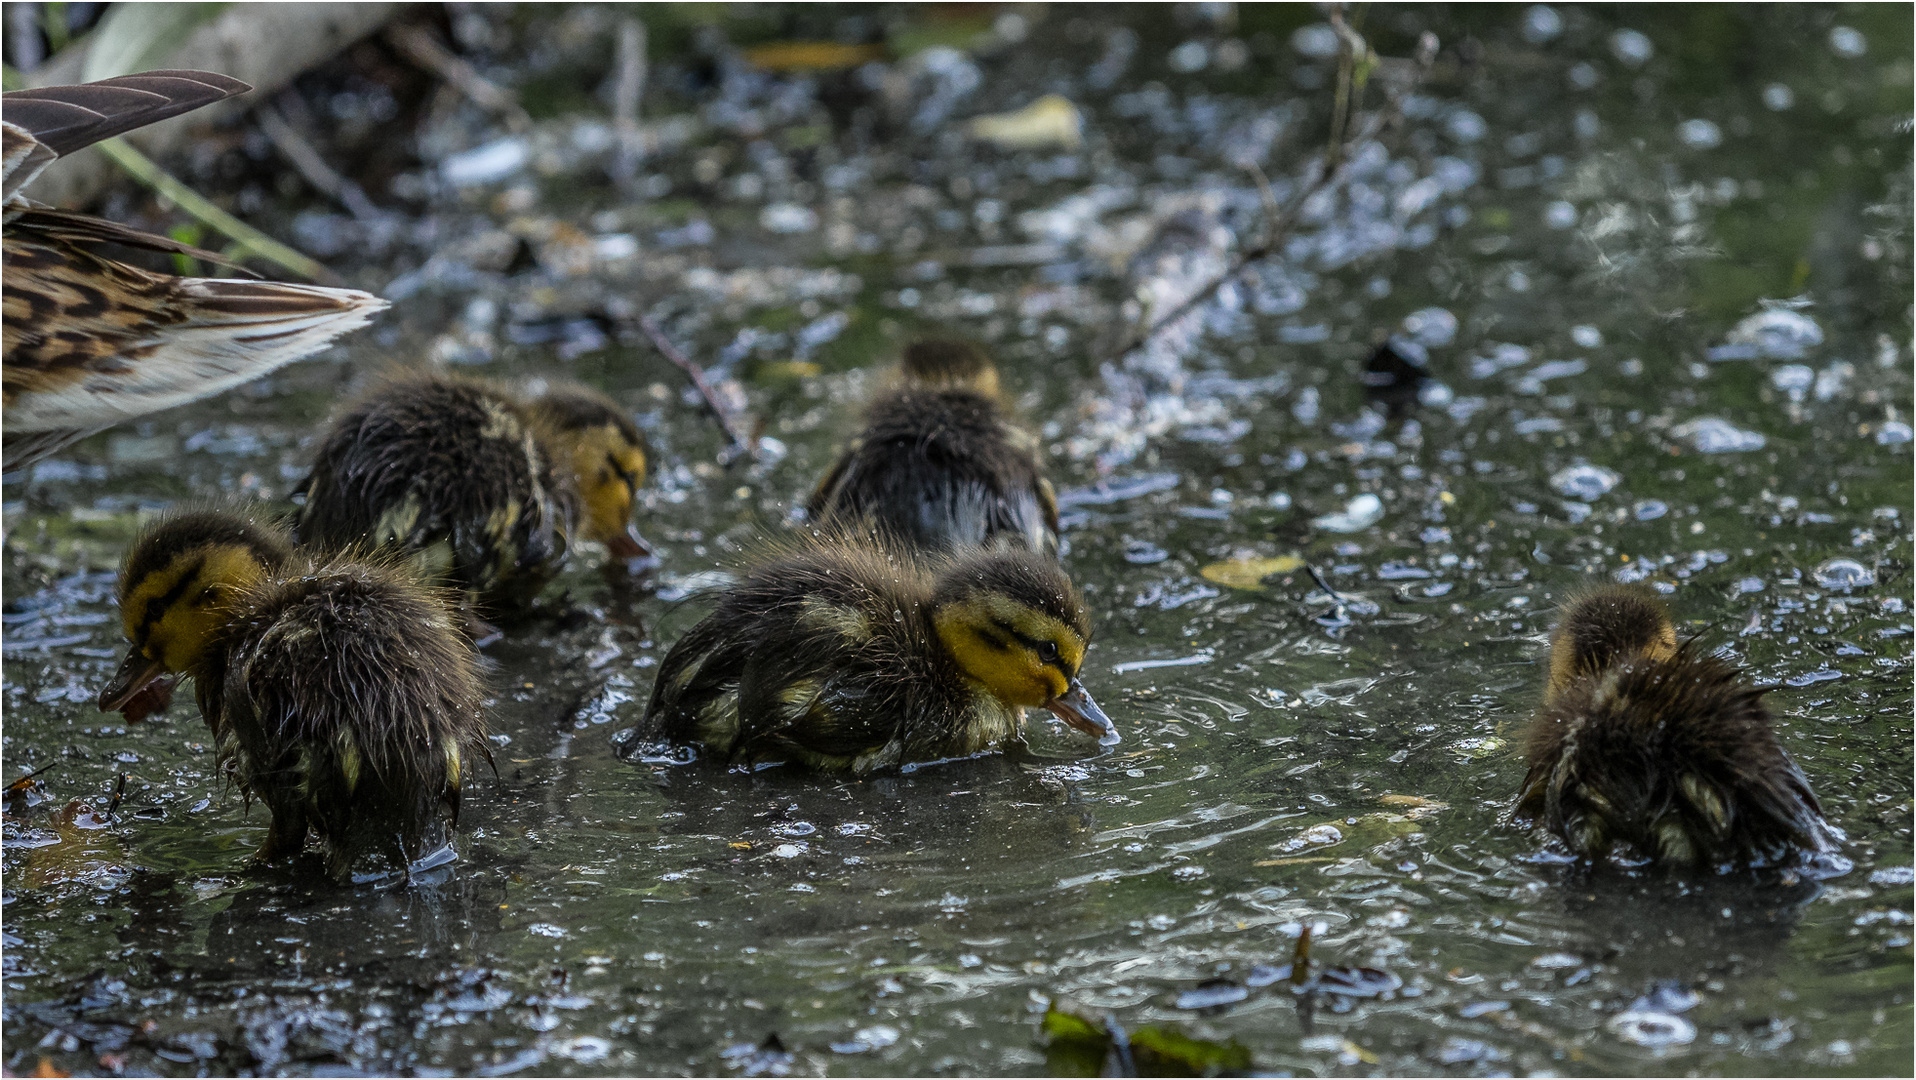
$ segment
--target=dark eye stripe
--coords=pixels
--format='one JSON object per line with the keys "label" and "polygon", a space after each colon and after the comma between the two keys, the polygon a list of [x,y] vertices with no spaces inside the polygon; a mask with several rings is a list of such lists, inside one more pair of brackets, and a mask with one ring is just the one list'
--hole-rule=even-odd
{"label": "dark eye stripe", "polygon": [[636,472],[624,469],[614,457],[608,453],[606,459],[608,465],[615,474],[624,482],[630,493],[635,496],[639,483]]}
{"label": "dark eye stripe", "polygon": [[148,602],[143,613],[143,619],[138,632],[138,643],[144,643],[154,626],[163,618],[165,613],[184,596],[186,592],[196,581],[205,563],[206,557],[203,553],[192,562],[168,592]]}
{"label": "dark eye stripe", "polygon": [[[1042,658],[1047,647],[1058,650],[1056,643],[1050,640],[1033,638],[1021,633],[1004,621],[994,619],[991,624],[1010,639],[1014,639],[1025,647]],[[1044,660],[1047,665],[1055,668],[1068,677],[1073,674],[1064,667],[1061,655]]]}

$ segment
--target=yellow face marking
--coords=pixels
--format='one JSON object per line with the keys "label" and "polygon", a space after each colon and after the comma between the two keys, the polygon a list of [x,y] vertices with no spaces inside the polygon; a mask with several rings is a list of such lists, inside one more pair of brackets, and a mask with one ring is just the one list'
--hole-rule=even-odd
{"label": "yellow face marking", "polygon": [[1073,628],[1050,616],[998,595],[980,595],[941,607],[934,614],[934,624],[941,641],[966,674],[1007,705],[1039,707],[1066,693],[1082,662],[1085,644]]}
{"label": "yellow face marking", "polygon": [[624,534],[630,519],[637,491],[645,478],[647,463],[643,449],[627,440],[616,425],[608,424],[575,432],[571,464],[584,511],[583,536],[587,539],[603,543]]}
{"label": "yellow face marking", "polygon": [[249,549],[236,545],[206,546],[182,554],[158,571],[133,585],[122,603],[123,630],[136,649],[150,659],[159,661],[172,673],[189,673],[201,662],[212,638],[227,620],[238,593],[266,576],[263,568]]}

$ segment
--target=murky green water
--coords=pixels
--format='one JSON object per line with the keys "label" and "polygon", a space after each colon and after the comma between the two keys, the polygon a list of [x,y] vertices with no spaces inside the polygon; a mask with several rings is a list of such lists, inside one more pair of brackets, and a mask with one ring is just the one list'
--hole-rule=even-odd
{"label": "murky green water", "polygon": [[[1125,277],[1133,255],[1173,216],[1188,242],[1154,246],[1197,276],[1255,236],[1261,197],[1235,159],[1255,160],[1285,196],[1324,140],[1332,74],[1312,8],[1201,7],[1008,18],[989,11],[751,10],[722,25],[738,41],[831,36],[977,44],[849,78],[754,75],[679,14],[654,14],[648,151],[626,195],[605,179],[613,9],[482,10],[453,20],[461,45],[541,116],[522,166],[460,188],[429,163],[504,137],[485,116],[448,97],[413,147],[417,77],[362,49],[300,85],[390,220],[365,226],[310,200],[240,137],[196,179],[398,303],[377,329],[252,388],[101,436],[6,487],[5,771],[46,767],[42,804],[5,823],[5,1064],[96,1072],[668,1073],[738,1071],[726,1049],[779,1033],[799,1074],[1042,1073],[1037,1018],[1048,998],[1246,1044],[1260,1069],[1304,1073],[1893,1073],[1908,1067],[1911,1041],[1910,16],[1907,7],[1371,9],[1365,30],[1388,57],[1432,29],[1447,48],[1383,144],[1354,147],[1353,182],[1310,209],[1286,248],[1125,372],[1097,369],[1127,296],[1177,283]],[[285,497],[324,412],[379,365],[431,358],[491,376],[571,372],[621,397],[649,429],[659,466],[640,521],[666,560],[659,595],[619,593],[582,565],[544,619],[492,649],[499,775],[469,800],[457,875],[435,888],[383,892],[247,868],[267,820],[219,781],[189,694],[165,718],[130,728],[89,704],[120,650],[110,574],[140,516],[193,497]],[[1115,754],[1040,722],[1029,751],[868,781],[634,768],[614,761],[609,737],[637,718],[662,651],[704,608],[682,596],[811,488],[870,380],[862,368],[929,324],[993,342],[1067,489],[1067,559],[1098,624],[1084,679],[1125,734]],[[1728,877],[1577,873],[1498,821],[1523,772],[1505,743],[1539,694],[1541,636],[1566,592],[1603,576],[1652,582],[1690,629],[1769,683],[1782,737],[1847,838],[1848,874],[1787,887]],[[1204,1014],[1177,1010],[1176,992],[1288,956],[1297,928],[1319,922],[1318,959],[1389,969],[1404,989],[1304,1025],[1282,986]],[[631,326],[645,312],[738,389],[777,446],[763,465],[718,468],[719,435]],[[1084,108],[1085,148],[999,151],[967,142],[960,121],[1056,91]],[[1383,333],[1422,341],[1436,386],[1398,419],[1367,410],[1361,368]],[[1347,597],[1341,612],[1298,571],[1238,589],[1200,573],[1216,562],[1306,557]],[[1694,994],[1669,1045],[1647,1046],[1623,1014],[1663,983],[1651,1012]],[[1818,567],[1855,559],[1874,584],[1832,588]],[[1166,406],[1146,416],[1110,406],[1127,386]],[[70,799],[102,811],[122,772],[126,797],[111,825]]]}

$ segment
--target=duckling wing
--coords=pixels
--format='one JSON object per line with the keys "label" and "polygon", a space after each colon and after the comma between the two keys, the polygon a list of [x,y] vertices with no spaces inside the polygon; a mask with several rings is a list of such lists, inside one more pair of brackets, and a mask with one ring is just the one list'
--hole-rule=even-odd
{"label": "duckling wing", "polygon": [[4,237],[4,363],[0,368],[4,392],[5,469],[19,468],[80,437],[122,421],[215,394],[257,378],[326,346],[338,335],[364,325],[387,302],[364,292],[285,283],[180,277],[153,273],[97,255],[58,232],[35,228],[10,222]]}

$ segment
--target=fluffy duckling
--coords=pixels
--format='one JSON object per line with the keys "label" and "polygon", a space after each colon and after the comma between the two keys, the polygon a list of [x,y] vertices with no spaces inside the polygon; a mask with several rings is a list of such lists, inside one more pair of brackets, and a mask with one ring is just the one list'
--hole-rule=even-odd
{"label": "fluffy duckling", "polygon": [[1009,539],[1041,553],[1056,556],[1058,520],[1054,489],[1041,470],[1039,440],[1010,420],[995,366],[979,347],[963,341],[927,340],[909,345],[895,374],[869,404],[864,431],[846,448],[814,492],[808,508],[811,519],[828,527],[877,528],[904,541],[932,551]]}
{"label": "fluffy duckling", "polygon": [[234,776],[248,799],[265,801],[273,816],[261,860],[298,854],[311,830],[324,842],[331,874],[342,879],[362,855],[384,855],[402,872],[448,839],[440,810],[456,825],[466,764],[486,751],[481,686],[472,647],[457,631],[442,593],[418,585],[400,566],[298,554],[279,531],[231,513],[209,510],[176,516],[144,531],[122,568],[118,594],[129,655],[99,699],[102,711],[122,710],[167,676],[191,676],[222,767]]}
{"label": "fluffy duckling", "polygon": [[1529,769],[1512,820],[1544,826],[1584,857],[1603,858],[1619,843],[1667,865],[1771,864],[1795,853],[1834,852],[1836,842],[1805,777],[1777,741],[1758,689],[1747,686],[1739,669],[1678,640],[1662,603],[1645,589],[1610,585],[1572,599],[1551,636],[1550,667],[1544,702],[1522,738]]}
{"label": "fluffy duckling", "polygon": [[676,643],[660,668],[643,720],[620,751],[629,758],[656,753],[661,744],[694,745],[726,763],[755,767],[784,762],[863,775],[885,767],[973,754],[1019,736],[1025,707],[1043,707],[1108,746],[1120,740],[1115,727],[1078,680],[1091,629],[1079,595],[1052,559],[1018,548],[968,551],[932,559],[866,542],[821,543],[757,566],[723,596],[717,609]]}
{"label": "fluffy duckling", "polygon": [[562,566],[574,537],[603,542],[618,561],[641,559],[650,551],[629,520],[646,467],[645,444],[636,426],[605,395],[578,385],[558,387],[527,403],[493,383],[429,373],[407,373],[390,377],[332,422],[310,474],[298,488],[307,498],[294,526],[297,542],[335,550],[358,545],[412,551],[421,570],[462,588],[477,607],[488,612],[522,610]]}
{"label": "fluffy duckling", "polygon": [[225,391],[323,348],[340,334],[364,326],[387,302],[364,292],[277,282],[182,277],[157,273],[109,257],[100,246],[110,244],[225,263],[211,252],[83,214],[41,206],[20,194],[27,184],[55,159],[106,138],[251,90],[242,82],[207,71],[156,71],[84,84],[5,93],[0,142],[4,147],[4,226],[0,226],[5,268],[3,468],[14,471],[41,459],[81,438],[125,420]]}

